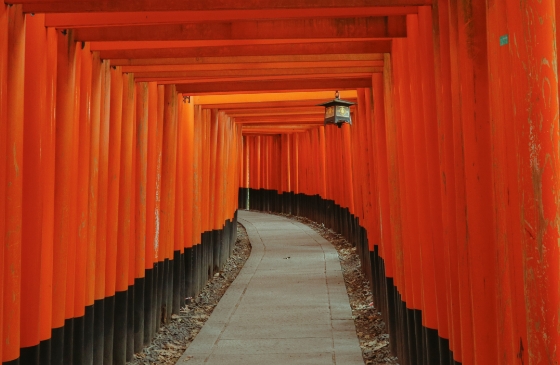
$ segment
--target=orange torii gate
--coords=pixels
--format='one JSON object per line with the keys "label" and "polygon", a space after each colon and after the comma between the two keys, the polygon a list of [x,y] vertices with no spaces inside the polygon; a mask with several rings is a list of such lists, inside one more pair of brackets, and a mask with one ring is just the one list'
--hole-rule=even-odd
{"label": "orange torii gate", "polygon": [[[551,0],[464,2],[445,0],[333,0],[177,1],[14,0],[0,4],[0,348],[2,365],[123,364],[150,342],[160,325],[179,311],[183,298],[196,295],[231,254],[235,240],[238,207],[306,216],[339,232],[355,245],[390,334],[392,350],[403,364],[559,364],[560,318],[558,195],[560,181],[558,79],[556,19],[560,8]],[[321,104],[339,89],[343,98],[354,102],[352,126],[323,126]]]}

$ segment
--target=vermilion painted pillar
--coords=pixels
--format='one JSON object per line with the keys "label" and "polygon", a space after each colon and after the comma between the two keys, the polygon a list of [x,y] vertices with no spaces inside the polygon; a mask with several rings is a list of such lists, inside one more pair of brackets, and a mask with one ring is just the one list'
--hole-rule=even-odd
{"label": "vermilion painted pillar", "polygon": [[108,171],[108,193],[107,214],[105,218],[107,222],[106,261],[104,322],[104,362],[113,363],[114,356],[115,328],[114,316],[115,316],[116,301],[117,267],[119,208],[120,164],[122,133],[123,87],[123,81],[122,70],[120,66],[112,66],[110,70],[111,75],[110,88],[109,148]]}
{"label": "vermilion painted pillar", "polygon": [[122,113],[120,137],[120,156],[119,160],[120,166],[119,172],[120,176],[118,190],[118,216],[116,257],[115,312],[115,318],[113,362],[117,365],[124,365],[126,361],[128,315],[128,295],[134,295],[129,292],[129,275],[131,235],[131,224],[133,193],[133,181],[132,177],[134,125],[134,75],[126,72],[122,77]]}
{"label": "vermilion painted pillar", "polygon": [[[0,4],[0,151],[4,152],[0,160],[0,232],[5,232],[6,184],[6,164],[5,151],[7,151],[6,142],[8,113],[7,109],[8,101],[8,11],[8,5],[4,4]],[[1,234],[0,237],[0,282],[3,283],[4,273],[4,259],[5,235]],[[3,304],[3,298],[4,290],[3,285],[0,291],[0,320],[2,320]],[[3,351],[3,345],[0,345],[0,361],[4,360]],[[3,326],[0,326],[0,338],[4,340],[3,331]]]}
{"label": "vermilion painted pillar", "polygon": [[[273,149],[274,141],[274,137],[268,136],[261,136],[261,154],[262,156],[260,160],[261,169],[260,170],[260,188],[266,190],[271,189],[270,163],[274,153]],[[268,199],[264,198],[263,202],[265,205],[265,210],[267,210],[269,204]]]}
{"label": "vermilion painted pillar", "polygon": [[[145,200],[146,208],[145,275],[144,306],[145,313],[144,318],[144,345],[149,344],[154,335],[155,325],[156,301],[157,291],[156,287],[157,283],[157,259],[155,255],[155,246],[157,242],[157,234],[158,224],[156,220],[156,195],[157,147],[157,138],[158,120],[157,113],[158,105],[157,84],[154,82],[149,82],[147,86],[147,109],[148,113],[146,122],[147,126],[147,145],[146,187]],[[139,99],[143,101],[145,97],[140,92]],[[147,117],[142,114],[142,118]]]}
{"label": "vermilion painted pillar", "polygon": [[216,261],[217,257],[217,242],[214,242],[215,240],[213,231],[215,230],[215,218],[218,214],[215,208],[217,199],[217,189],[216,178],[219,167],[217,164],[218,148],[218,139],[220,126],[218,121],[219,115],[219,111],[215,109],[210,110],[209,127],[209,131],[208,148],[209,156],[208,175],[206,175],[208,179],[208,199],[207,204],[209,205],[208,214],[208,220],[206,229],[209,232],[211,249],[210,273],[213,275],[218,266]]}
{"label": "vermilion painted pillar", "polygon": [[7,97],[7,114],[5,131],[6,151],[2,154],[6,157],[5,219],[4,264],[3,287],[4,296],[2,346],[2,361],[6,362],[18,359],[20,355],[20,334],[21,275],[22,213],[23,155],[24,94],[25,34],[25,17],[22,13],[21,5],[12,5],[8,10]]}
{"label": "vermilion painted pillar", "polygon": [[[517,128],[512,128],[511,121],[516,119],[520,121],[529,118],[526,111],[518,111],[513,106],[522,105],[525,101],[521,94],[525,94],[531,81],[523,77],[517,78],[510,77],[515,72],[519,77],[529,70],[517,63],[518,57],[525,62],[532,62],[526,59],[528,53],[524,50],[519,53],[511,42],[503,42],[504,35],[510,40],[517,36],[522,38],[525,30],[521,30],[514,23],[518,21],[525,21],[525,17],[519,13],[519,9],[508,9],[507,4],[494,4],[488,8],[488,22],[494,22],[488,29],[489,72],[491,92],[494,150],[495,167],[494,172],[496,191],[496,206],[501,208],[496,221],[496,226],[499,266],[498,286],[501,290],[498,298],[499,332],[498,345],[503,352],[511,350],[499,359],[506,363],[510,358],[530,364],[529,353],[535,351],[528,348],[528,324],[526,290],[524,263],[526,255],[523,236],[526,232],[525,224],[529,221],[518,219],[525,215],[522,198],[526,194],[522,185],[524,179],[519,177],[520,152],[518,142],[520,136],[525,134],[523,124],[513,124]],[[491,42],[493,38],[502,42]]]}
{"label": "vermilion painted pillar", "polygon": [[109,159],[110,113],[111,75],[108,61],[103,61],[101,65],[101,88],[100,111],[99,142],[99,155],[97,219],[97,229],[95,263],[95,293],[94,316],[94,324],[93,365],[99,365],[103,364],[105,340],[104,342],[105,324],[106,281],[107,241],[107,221],[108,201]]}
{"label": "vermilion painted pillar", "polygon": [[193,201],[192,205],[193,219],[192,239],[193,247],[193,269],[192,273],[193,277],[193,286],[192,295],[195,295],[199,292],[201,279],[200,270],[202,264],[201,261],[201,213],[202,215],[201,206],[201,175],[202,159],[201,142],[202,138],[201,133],[202,129],[201,124],[202,113],[201,106],[197,105],[194,109],[193,132]]}
{"label": "vermilion painted pillar", "polygon": [[[241,163],[242,164],[241,168],[240,185],[245,188],[249,188],[250,161],[249,155],[250,153],[250,142],[251,140],[249,136],[243,135],[242,136],[243,157]],[[238,126],[242,130],[242,126]]]}
{"label": "vermilion painted pillar", "polygon": [[[263,138],[264,150],[264,154],[265,158],[262,160],[262,179],[263,183],[262,188],[266,190],[276,190],[278,186],[277,185],[277,176],[276,171],[272,171],[272,161],[276,161],[277,165],[280,160],[280,156],[278,149],[278,141],[279,137],[267,136]],[[270,205],[269,199],[265,199],[268,208]]]}
{"label": "vermilion painted pillar", "polygon": [[164,251],[163,253],[168,267],[164,279],[164,288],[167,298],[164,298],[166,322],[171,319],[173,296],[173,266],[174,234],[175,196],[176,190],[177,146],[177,94],[174,85],[165,85],[164,106],[163,134],[162,153],[161,214],[160,243]]}
{"label": "vermilion painted pillar", "polygon": [[[238,181],[235,166],[238,166],[238,145],[239,145],[237,129],[231,117],[224,113],[225,120],[224,141],[225,145],[223,153],[224,169],[224,178],[222,182],[222,186],[223,192],[222,197],[223,203],[223,219],[224,235],[222,241],[225,246],[224,251],[224,255],[222,259],[224,263],[230,257],[230,253],[233,249],[230,243],[232,228],[231,224],[234,220],[235,205],[237,204]],[[232,189],[235,184],[236,190]]]}
{"label": "vermilion painted pillar", "polygon": [[[271,189],[276,190],[279,194],[283,194],[283,189],[284,179],[281,168],[274,168],[281,162],[283,157],[282,138],[284,134],[272,138],[273,142],[273,146],[271,158],[269,161],[268,166],[269,174],[271,175],[274,186]],[[288,160],[288,155],[286,155],[285,160]],[[289,183],[286,180],[285,183]]]}
{"label": "vermilion painted pillar", "polygon": [[363,126],[357,115],[357,107],[355,107],[351,110],[353,122],[351,130],[352,136],[352,153],[354,185],[354,204],[356,211],[355,216],[359,218],[361,226],[364,226],[365,219],[364,210],[364,204],[363,173],[365,169],[365,160],[362,153],[363,150],[362,133]]}
{"label": "vermilion painted pillar", "polygon": [[396,117],[394,107],[394,100],[393,96],[395,86],[393,82],[392,71],[392,57],[386,54],[384,58],[383,87],[383,95],[385,115],[385,134],[387,146],[387,178],[389,182],[389,193],[390,215],[389,223],[391,232],[392,244],[394,252],[394,282],[397,287],[401,286],[404,293],[404,259],[402,241],[401,190],[400,192],[401,180],[399,173],[399,161],[398,136],[396,124]]}
{"label": "vermilion painted pillar", "polygon": [[384,98],[384,79],[383,74],[377,73],[372,76],[373,106],[374,117],[373,124],[375,138],[374,139],[375,159],[374,163],[378,163],[378,171],[377,182],[379,190],[380,220],[382,231],[381,242],[382,250],[385,266],[385,275],[389,278],[393,278],[393,251],[392,232],[390,228],[390,224],[391,220],[390,215],[390,197],[387,152],[385,111]]}
{"label": "vermilion painted pillar", "polygon": [[194,208],[195,164],[195,149],[194,142],[195,138],[194,133],[194,102],[190,101],[183,106],[183,123],[185,123],[185,138],[183,151],[185,160],[184,181],[185,186],[184,191],[184,225],[185,239],[184,243],[185,251],[185,279],[186,293],[185,297],[192,297],[194,294],[194,274],[193,270],[195,263],[193,253],[193,245],[195,244],[194,235],[194,221],[195,213]]}
{"label": "vermilion painted pillar", "polygon": [[[500,70],[504,77],[516,75],[511,81],[515,86],[511,88],[512,100],[508,113],[513,116],[515,135],[507,134],[507,146],[515,145],[517,161],[517,181],[519,185],[519,208],[512,209],[512,213],[521,213],[513,216],[514,232],[519,232],[520,240],[518,248],[514,249],[516,272],[514,276],[517,316],[524,308],[526,323],[521,323],[520,329],[526,329],[527,337],[525,344],[521,335],[516,341],[514,349],[518,357],[527,358],[529,364],[556,363],[560,360],[560,352],[558,348],[560,316],[558,310],[560,300],[558,282],[559,251],[558,244],[559,234],[558,219],[559,157],[557,51],[555,45],[556,29],[555,7],[559,6],[552,1],[531,1],[518,5],[506,4],[509,45],[503,45],[503,37],[500,43],[488,37],[488,49],[506,48],[510,51],[511,68],[509,74],[507,67]],[[495,31],[494,24],[488,23],[488,31]],[[509,182],[513,186],[514,176],[509,176]]]}
{"label": "vermilion painted pillar", "polygon": [[[302,145],[303,151],[306,151],[302,154],[304,165],[304,174],[305,178],[302,182],[302,193],[309,195],[313,195],[311,186],[313,177],[313,171],[312,173],[313,163],[311,147],[311,137],[310,132],[305,132],[302,137]],[[334,182],[332,174],[329,178],[329,180]]]}
{"label": "vermilion painted pillar", "polygon": [[331,133],[332,142],[331,147],[335,147],[331,151],[331,157],[333,160],[334,164],[332,172],[333,174],[330,181],[334,182],[333,191],[333,201],[341,207],[345,205],[344,196],[344,192],[342,188],[344,181],[342,176],[343,172],[343,148],[341,132],[339,128],[334,126],[329,126],[325,129]]}
{"label": "vermilion painted pillar", "polygon": [[292,190],[295,194],[299,194],[299,162],[299,139],[300,133],[296,133],[291,136],[292,140],[291,144],[292,148],[291,152],[292,156],[290,167],[292,168],[291,175],[291,184]]}
{"label": "vermilion painted pillar", "polygon": [[[519,185],[517,176],[517,156],[515,143],[507,143],[517,139],[515,128],[511,128],[510,121],[514,119],[514,111],[507,105],[513,102],[511,95],[511,72],[509,45],[500,45],[499,40],[507,28],[507,12],[504,4],[494,4],[488,8],[488,40],[495,39],[495,45],[488,41],[489,77],[493,152],[492,157],[494,185],[494,196],[496,207],[500,207],[496,215],[496,223],[494,229],[498,253],[496,262],[497,270],[496,284],[499,290],[496,294],[498,322],[498,331],[497,344],[500,354],[499,360],[502,365],[527,360],[526,352],[521,353],[518,349],[520,343],[527,343],[526,333],[520,334],[516,327],[517,318],[515,314],[517,298],[513,296],[515,284],[513,272],[522,270],[515,270],[515,251],[520,251],[520,231],[519,226],[513,227],[519,220],[515,217],[520,215],[519,209]],[[508,180],[508,173],[516,177],[512,180]],[[521,313],[524,318],[525,304]],[[510,153],[512,157],[508,159]]]}
{"label": "vermilion painted pillar", "polygon": [[7,115],[5,131],[6,150],[3,154],[6,158],[5,219],[4,265],[3,290],[4,294],[2,343],[3,347],[2,355],[5,362],[16,360],[20,355],[20,338],[21,320],[20,316],[21,294],[22,204],[23,172],[24,108],[25,22],[25,17],[22,13],[21,5],[13,5],[8,10],[8,28],[7,79]]}
{"label": "vermilion painted pillar", "polygon": [[52,305],[53,285],[53,264],[54,218],[55,177],[56,107],[57,63],[57,31],[52,28],[47,28],[47,91],[46,96],[47,116],[43,126],[42,166],[43,172],[43,215],[41,265],[41,286],[40,303],[41,301],[40,330],[41,341],[40,348],[40,362],[46,364],[50,363],[52,319],[53,311]]}
{"label": "vermilion painted pillar", "polygon": [[[143,349],[145,335],[144,331],[145,315],[149,310],[145,305],[145,297],[149,295],[148,291],[152,289],[146,285],[146,271],[152,268],[147,265],[147,215],[148,217],[147,204],[148,169],[149,129],[149,87],[147,82],[136,83],[136,116],[135,120],[136,132],[134,136],[135,140],[135,172],[136,179],[135,186],[136,190],[135,195],[135,207],[134,211],[135,221],[135,229],[132,235],[133,239],[132,243],[135,247],[134,274],[134,352],[139,352]],[[151,255],[149,259],[153,259]]]}
{"label": "vermilion painted pillar", "polygon": [[353,214],[355,213],[353,190],[353,184],[354,186],[352,170],[351,147],[352,141],[351,137],[350,124],[345,124],[341,127],[342,133],[343,159],[344,166],[344,170],[343,174],[344,178],[344,185],[342,185],[347,187],[345,201],[350,213]]}
{"label": "vermilion painted pillar", "polygon": [[261,182],[262,184],[261,173],[261,160],[262,152],[263,150],[261,140],[262,142],[263,137],[259,136],[255,137],[255,147],[253,150],[254,155],[256,156],[255,160],[256,168],[254,169],[255,175],[255,184],[254,189],[259,189],[262,187]]}
{"label": "vermilion painted pillar", "polygon": [[[270,170],[270,163],[276,151],[274,150],[275,146],[275,137],[269,136],[261,136],[261,149],[260,170],[260,188],[265,190],[272,189],[273,184],[271,175]],[[263,203],[267,209],[268,207],[268,199],[264,198]]]}
{"label": "vermilion painted pillar", "polygon": [[264,188],[268,190],[276,190],[277,192],[281,192],[281,168],[277,168],[273,170],[273,164],[278,166],[281,159],[281,136],[270,136],[266,138],[267,142],[267,157],[264,162],[264,170],[265,172],[263,176],[266,182]]}
{"label": "vermilion painted pillar", "polygon": [[184,207],[184,166],[185,162],[184,155],[185,132],[186,132],[185,121],[183,117],[183,109],[186,103],[182,96],[178,94],[177,107],[177,146],[176,169],[176,183],[175,190],[176,194],[175,203],[174,243],[173,252],[174,269],[173,274],[173,302],[172,309],[173,313],[178,313],[180,309],[182,296],[181,292],[183,284],[184,275],[182,274],[184,261],[184,238],[185,234],[184,227],[184,211],[186,207]]}
{"label": "vermilion painted pillar", "polygon": [[[226,164],[226,177],[223,182],[224,184],[224,217],[231,225],[234,220],[234,216],[238,200],[237,196],[239,189],[237,174],[239,162],[239,135],[238,130],[230,117],[227,117],[226,134],[227,148],[224,154],[224,160]],[[231,255],[233,248],[229,245],[230,252],[227,257]],[[228,239],[234,239],[229,236],[230,232],[226,232]],[[231,158],[228,158],[228,150],[231,154]],[[229,227],[225,226],[227,230]]]}
{"label": "vermilion painted pillar", "polygon": [[72,159],[70,167],[70,202],[71,200],[69,215],[70,219],[69,235],[70,239],[67,252],[66,273],[66,293],[65,316],[64,347],[64,361],[67,363],[73,361],[74,351],[74,326],[75,310],[76,288],[77,284],[76,275],[76,270],[78,266],[76,262],[76,257],[78,249],[78,231],[79,227],[78,206],[78,172],[80,164],[79,152],[80,142],[80,117],[81,77],[82,57],[84,53],[81,47],[76,47],[74,90],[73,99],[74,106],[73,113],[73,129],[71,153]]}
{"label": "vermilion painted pillar", "polygon": [[[135,299],[136,295],[134,286],[136,277],[135,273],[136,269],[136,252],[137,252],[135,236],[136,228],[136,196],[138,191],[137,186],[137,166],[136,161],[137,141],[136,137],[138,133],[136,112],[137,110],[137,94],[136,83],[133,84],[132,106],[130,106],[132,116],[133,124],[132,157],[132,171],[131,175],[132,183],[132,191],[130,223],[129,263],[128,278],[128,292],[127,315],[127,336],[126,357],[127,361],[131,361],[134,355],[135,339],[137,337],[135,333],[135,315],[136,311],[135,304]],[[134,81],[134,75],[132,77]]]}
{"label": "vermilion painted pillar", "polygon": [[353,159],[354,171],[353,171],[355,187],[354,196],[354,203],[357,215],[359,217],[361,226],[365,227],[367,219],[365,212],[366,207],[365,198],[367,194],[365,187],[365,175],[367,171],[367,165],[368,161],[365,157],[364,150],[369,147],[364,145],[364,134],[365,122],[361,119],[360,104],[354,108],[353,115],[353,124],[351,130],[353,134],[353,141],[352,145],[353,149]]}
{"label": "vermilion painted pillar", "polygon": [[[366,230],[367,234],[368,244],[375,242],[373,238],[374,231],[370,230],[372,219],[375,218],[371,211],[370,197],[371,191],[368,177],[371,171],[370,160],[372,146],[367,141],[367,116],[365,101],[365,89],[361,88],[358,91],[358,97],[354,115],[355,119],[357,137],[353,141],[358,149],[359,161],[360,166],[359,171],[359,175],[355,177],[360,183],[360,200],[362,219],[362,224]],[[353,124],[352,129],[355,129]]]}
{"label": "vermilion painted pillar", "polygon": [[366,173],[366,177],[367,185],[366,184],[368,210],[369,210],[368,216],[370,217],[368,223],[368,249],[373,252],[376,246],[380,246],[381,236],[381,231],[379,205],[379,190],[377,180],[379,172],[378,166],[375,162],[374,126],[372,104],[372,94],[370,89],[362,89],[364,93],[359,95],[359,100],[361,104],[362,113],[364,120],[364,143],[368,146],[364,155],[367,161],[368,169]]}
{"label": "vermilion painted pillar", "polygon": [[[268,187],[268,163],[270,159],[270,136],[260,136],[260,147],[259,172],[260,172],[258,177],[259,181],[259,189],[264,189],[265,191]],[[262,203],[264,206],[260,208],[266,211],[266,199],[262,196]]]}
{"label": "vermilion painted pillar", "polygon": [[27,15],[25,21],[25,52],[26,58],[25,67],[24,107],[28,111],[24,114],[23,139],[23,167],[22,200],[21,273],[21,301],[28,304],[21,306],[21,361],[27,364],[39,364],[40,320],[40,308],[42,304],[40,300],[40,287],[42,243],[43,209],[43,186],[37,183],[42,178],[42,155],[43,123],[47,123],[47,62],[44,56],[47,51],[47,36],[44,24],[44,15],[33,16]]}
{"label": "vermilion painted pillar", "polygon": [[[390,320],[388,324],[392,353],[402,354],[403,341],[398,341],[397,322],[398,318],[402,316],[400,298],[404,298],[398,293],[406,293],[405,282],[404,257],[402,239],[401,193],[402,180],[399,174],[400,170],[399,151],[399,134],[396,126],[397,114],[395,107],[396,101],[394,97],[396,95],[393,77],[393,66],[394,58],[387,53],[384,57],[383,82],[383,97],[385,117],[385,133],[387,160],[388,195],[390,208],[388,228],[391,232],[391,243],[393,251],[393,277],[387,279],[388,297],[387,303],[389,311],[388,315]],[[375,96],[375,81],[374,83],[374,98]],[[404,323],[401,318],[400,323]]]}
{"label": "vermilion painted pillar", "polygon": [[80,92],[78,101],[78,124],[77,128],[78,136],[77,196],[76,259],[75,273],[74,308],[73,362],[81,364],[84,360],[85,303],[86,295],[86,277],[88,245],[88,204],[90,189],[90,180],[89,171],[91,136],[91,98],[92,76],[92,57],[88,43],[82,50],[81,64],[79,78]]}
{"label": "vermilion painted pillar", "polygon": [[71,32],[64,34],[58,31],[57,77],[56,124],[55,169],[55,192],[53,262],[53,323],[51,361],[53,365],[63,365],[66,310],[68,248],[75,241],[75,237],[71,236],[71,217],[72,207],[76,202],[72,200],[72,171],[74,152],[74,114],[75,104],[74,100],[76,72],[76,51]]}
{"label": "vermilion painted pillar", "polygon": [[280,162],[281,182],[281,186],[280,193],[287,192],[289,191],[289,135],[285,134],[281,134],[281,157]]}
{"label": "vermilion painted pillar", "polygon": [[454,163],[456,202],[455,208],[456,212],[455,216],[457,240],[456,244],[458,263],[458,275],[459,284],[457,288],[459,293],[460,323],[460,348],[455,349],[454,356],[457,361],[467,364],[474,364],[474,359],[472,320],[472,305],[470,297],[470,276],[465,274],[469,269],[469,264],[466,240],[467,234],[466,227],[466,198],[465,173],[463,145],[463,138],[461,122],[461,106],[462,102],[460,94],[459,73],[460,58],[459,54],[457,13],[458,11],[457,4],[453,2],[448,2],[449,8],[449,33],[451,76],[451,84],[452,106]]}
{"label": "vermilion painted pillar", "polygon": [[398,200],[399,204],[393,208],[401,214],[395,217],[396,213],[392,216],[400,220],[400,228],[394,226],[396,236],[401,238],[396,240],[396,250],[401,251],[396,253],[397,258],[396,263],[400,278],[396,282],[398,292],[400,293],[404,302],[408,303],[411,293],[412,287],[408,277],[410,269],[406,263],[408,258],[408,253],[405,247],[408,241],[406,212],[405,208],[406,202],[405,177],[403,156],[402,135],[400,128],[400,122],[402,115],[403,109],[400,108],[400,91],[402,87],[401,80],[402,75],[398,72],[401,66],[401,58],[399,53],[402,47],[402,43],[398,41],[394,43],[394,53],[385,57],[385,61],[391,61],[390,66],[386,63],[384,69],[384,75],[386,86],[391,87],[390,91],[392,94],[386,98],[387,110],[392,112],[392,118],[388,116],[388,129],[387,136],[388,140],[394,140],[391,144],[393,154],[390,163],[394,164],[394,170],[390,177],[399,176],[391,190],[393,191],[397,190],[401,193]]}
{"label": "vermilion painted pillar", "polygon": [[466,216],[468,253],[472,311],[472,316],[474,347],[474,364],[498,363],[496,300],[496,245],[493,230],[495,222],[494,211],[493,186],[492,155],[489,95],[486,22],[486,4],[472,2],[466,6],[458,6],[458,57],[461,106],[467,211]]}
{"label": "vermilion painted pillar", "polygon": [[214,164],[211,168],[213,171],[213,177],[210,181],[213,186],[213,219],[211,228],[212,230],[212,237],[214,250],[213,255],[213,272],[219,272],[221,267],[221,257],[223,248],[221,242],[221,231],[224,223],[223,214],[224,209],[223,202],[223,191],[222,187],[224,176],[224,160],[223,156],[224,148],[224,142],[225,116],[223,112],[218,112],[211,121],[216,123],[215,130],[215,138],[213,142],[212,150],[214,155]]}
{"label": "vermilion painted pillar", "polygon": [[228,188],[228,181],[232,178],[230,175],[230,165],[236,162],[235,151],[231,148],[231,144],[235,142],[235,137],[232,133],[231,128],[231,120],[229,116],[222,112],[221,117],[223,125],[222,139],[224,144],[221,152],[222,168],[222,178],[220,181],[220,188],[221,192],[219,197],[221,206],[222,206],[220,227],[220,244],[221,248],[220,253],[220,269],[222,268],[229,256],[229,222],[232,217],[230,214],[229,203],[230,192]]}
{"label": "vermilion painted pillar", "polygon": [[226,114],[224,114],[225,124],[224,137],[224,149],[222,153],[222,157],[224,166],[224,176],[222,180],[222,200],[223,210],[221,223],[223,228],[222,235],[223,252],[222,259],[222,266],[227,260],[233,251],[231,244],[231,225],[234,219],[234,210],[232,198],[237,196],[237,193],[232,189],[232,185],[237,185],[233,167],[237,164],[237,149],[238,143],[232,119]]}
{"label": "vermilion painted pillar", "polygon": [[[447,293],[445,263],[445,244],[443,240],[443,226],[440,165],[430,161],[441,161],[443,157],[439,149],[437,104],[435,98],[426,98],[424,133],[428,166],[428,176],[430,196],[430,210],[433,251],[431,255],[433,260],[435,277],[435,298],[437,305],[437,320],[436,325],[440,339],[449,337],[447,306]],[[423,95],[432,95],[436,93],[435,74],[434,45],[432,31],[433,23],[431,9],[423,6],[419,11],[419,55],[421,62],[427,66],[427,72],[421,74]],[[438,348],[431,348],[430,357],[436,359],[440,357],[440,352]],[[449,347],[448,345],[438,340],[438,345]]]}
{"label": "vermilion painted pillar", "polygon": [[94,321],[93,336],[93,365],[99,365],[103,364],[105,326],[105,284],[107,252],[107,202],[109,171],[109,134],[110,110],[111,74],[109,71],[109,62],[104,60],[101,64],[101,93],[99,117],[99,174],[97,208],[97,230],[95,252],[95,302],[93,312]]}
{"label": "vermilion painted pillar", "polygon": [[84,361],[91,364],[93,363],[95,349],[94,345],[95,341],[95,296],[96,276],[97,272],[96,268],[98,258],[96,257],[97,247],[97,234],[99,195],[99,177],[100,163],[99,165],[102,109],[102,91],[104,74],[103,69],[103,65],[97,51],[93,53],[92,65],[91,106],[90,150],[88,167],[89,171],[88,202],[88,217],[86,275],[85,312],[84,335]]}
{"label": "vermilion painted pillar", "polygon": [[[336,186],[336,181],[332,179],[336,175],[335,171],[336,167],[335,161],[336,162],[335,158],[333,158],[333,152],[336,148],[333,137],[332,128],[336,128],[331,125],[323,127],[325,138],[325,167],[326,165],[324,176],[325,176],[324,180],[326,185],[325,190],[325,195],[327,199],[331,200],[335,200],[336,196],[335,188]],[[308,148],[312,148],[311,146],[312,140],[311,133],[312,132],[308,133],[308,138],[307,142]],[[314,167],[314,164],[310,164],[309,167],[310,169]],[[321,157],[319,154],[319,160]]]}
{"label": "vermilion painted pillar", "polygon": [[[416,197],[417,203],[418,237],[410,242],[413,247],[419,244],[420,252],[420,266],[416,269],[417,275],[421,276],[422,288],[420,306],[422,310],[422,325],[431,329],[437,328],[437,304],[435,298],[435,291],[433,259],[433,238],[429,216],[430,202],[430,182],[427,170],[428,166],[425,135],[423,126],[426,121],[424,101],[422,95],[422,80],[418,66],[419,59],[418,16],[407,16],[407,29],[410,29],[410,36],[408,40],[409,57],[408,62],[410,73],[410,101],[412,108],[412,117],[409,127],[412,131],[413,154],[408,158],[415,158],[415,182],[410,181],[409,188]],[[430,353],[430,346],[424,348],[423,357]],[[429,357],[429,361],[433,362],[433,358]]]}
{"label": "vermilion painted pillar", "polygon": [[210,179],[209,181],[211,157],[210,146],[210,123],[211,111],[207,109],[204,109],[201,114],[201,132],[202,136],[201,141],[201,150],[200,154],[201,162],[201,209],[202,213],[201,220],[201,245],[202,250],[201,277],[200,284],[202,288],[209,277],[211,270],[209,267],[211,258],[212,251],[209,249],[210,245],[205,232],[209,231],[210,213],[211,208],[209,203],[210,199]]}
{"label": "vermilion painted pillar", "polygon": [[240,181],[240,185],[244,188],[249,188],[250,186],[249,182],[250,170],[249,166],[250,162],[250,157],[249,159],[250,152],[249,147],[250,149],[250,137],[246,136],[242,136],[243,151],[242,168],[242,172]]}
{"label": "vermilion painted pillar", "polygon": [[155,216],[154,256],[155,269],[154,270],[154,295],[156,296],[154,313],[153,317],[154,333],[159,329],[162,322],[162,308],[164,288],[164,268],[165,254],[161,240],[162,223],[161,219],[162,165],[163,139],[163,125],[165,108],[164,107],[164,98],[165,90],[163,85],[157,85],[157,97],[155,101],[156,105],[157,120],[156,139],[155,145],[156,165],[155,194],[154,208]]}
{"label": "vermilion painted pillar", "polygon": [[[234,189],[235,198],[232,202],[234,210],[235,211],[242,208],[245,205],[240,205],[240,201],[239,198],[240,192],[239,188],[245,186],[242,182],[244,178],[242,175],[242,169],[235,166],[231,166],[234,170],[235,182],[233,185],[232,189]],[[245,160],[244,153],[244,138],[242,134],[242,127],[234,122],[234,119],[232,119],[232,126],[237,137],[236,136],[237,145],[234,147],[238,150],[236,151],[237,157],[237,162],[239,166],[243,165]],[[237,228],[235,225],[234,228],[235,232],[237,232]]]}
{"label": "vermilion painted pillar", "polygon": [[400,135],[400,152],[401,160],[400,175],[402,184],[401,188],[404,198],[401,202],[401,210],[403,214],[403,252],[405,256],[405,286],[406,292],[403,296],[406,301],[406,309],[401,314],[407,325],[405,338],[407,345],[403,352],[409,357],[408,362],[416,361],[423,357],[423,350],[421,328],[421,311],[422,299],[421,252],[419,242],[420,236],[418,226],[418,205],[416,193],[416,169],[414,151],[413,124],[413,113],[411,103],[411,82],[410,72],[407,62],[410,56],[408,49],[408,41],[399,41],[394,43],[394,53],[395,59],[400,58],[394,65],[394,73],[398,76],[397,80],[399,84],[397,95],[400,104],[398,128]]}
{"label": "vermilion painted pillar", "polygon": [[453,125],[451,109],[452,100],[451,96],[450,45],[448,0],[440,0],[433,9],[433,31],[436,89],[437,95],[436,99],[438,116],[439,148],[442,158],[440,164],[443,221],[444,259],[447,282],[447,300],[449,343],[450,350],[456,354],[460,354],[460,329],[459,292],[458,264],[456,244],[457,240],[456,227],[455,176],[453,154]]}

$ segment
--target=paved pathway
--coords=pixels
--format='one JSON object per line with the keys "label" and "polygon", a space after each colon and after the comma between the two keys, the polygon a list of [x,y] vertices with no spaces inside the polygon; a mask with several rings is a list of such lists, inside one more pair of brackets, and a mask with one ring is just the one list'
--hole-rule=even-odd
{"label": "paved pathway", "polygon": [[362,358],[340,265],[336,251],[332,245],[310,228],[302,224],[282,217],[260,213],[239,211],[239,220],[246,228],[252,247],[251,255],[239,275],[226,292],[209,319],[177,364],[182,365],[206,364],[249,365],[333,364],[346,365],[364,365]]}

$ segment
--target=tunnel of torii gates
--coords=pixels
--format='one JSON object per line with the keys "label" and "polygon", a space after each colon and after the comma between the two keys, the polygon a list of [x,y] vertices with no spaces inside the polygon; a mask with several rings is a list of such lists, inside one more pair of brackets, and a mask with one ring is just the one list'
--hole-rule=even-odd
{"label": "tunnel of torii gates", "polygon": [[[207,0],[203,1],[145,0],[16,0],[0,6],[0,354],[3,365],[123,364],[148,344],[160,327],[221,268],[235,244],[237,209],[253,209],[305,216],[342,234],[355,245],[390,336],[390,346],[401,364],[474,364],[478,365],[559,364],[559,279],[559,126],[556,16],[560,10],[553,0],[499,1],[411,0]],[[324,109],[315,105],[333,99],[335,90],[352,103],[353,125],[323,126]]]}

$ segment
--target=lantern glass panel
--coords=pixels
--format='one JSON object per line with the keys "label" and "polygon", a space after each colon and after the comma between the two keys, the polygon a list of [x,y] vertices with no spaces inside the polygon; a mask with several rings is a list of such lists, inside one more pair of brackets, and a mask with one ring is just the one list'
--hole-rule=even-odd
{"label": "lantern glass panel", "polygon": [[325,118],[330,118],[334,116],[335,111],[335,107],[333,106],[329,107],[328,106],[325,110]]}
{"label": "lantern glass panel", "polygon": [[344,117],[350,117],[350,112],[349,107],[345,106],[337,106],[337,113],[336,111],[337,116]]}

